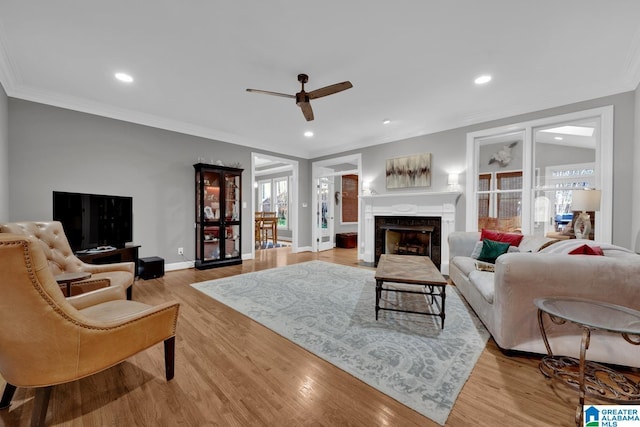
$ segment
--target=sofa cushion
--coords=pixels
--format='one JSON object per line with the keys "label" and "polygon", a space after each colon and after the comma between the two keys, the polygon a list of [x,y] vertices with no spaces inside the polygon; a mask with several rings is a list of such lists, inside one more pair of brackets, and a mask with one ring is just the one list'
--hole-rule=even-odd
{"label": "sofa cushion", "polygon": [[603,251],[600,246],[590,246],[586,244],[584,244],[568,252],[568,254],[573,255],[583,254],[586,255],[597,255],[602,256],[604,255]]}
{"label": "sofa cushion", "polygon": [[547,247],[551,245],[563,241],[560,239],[554,239],[545,243],[541,246],[539,247],[538,251],[541,251]]}
{"label": "sofa cushion", "polygon": [[488,303],[492,304],[494,299],[494,292],[495,288],[494,283],[494,278],[495,274],[492,272],[475,270],[469,273],[469,280],[473,286],[475,286],[480,293],[483,297]]}
{"label": "sofa cushion", "polygon": [[[590,245],[596,244],[593,240],[581,239],[572,239],[570,240],[564,240],[553,244],[541,250],[540,253],[563,254],[567,254],[571,251],[585,244]],[[602,242],[597,242],[598,246],[602,249],[605,256],[632,256],[636,254],[629,249],[615,245]]]}
{"label": "sofa cushion", "polygon": [[482,229],[481,233],[480,240],[488,239],[493,241],[502,242],[507,242],[514,246],[519,246],[524,236],[518,233],[509,233],[492,230]]}
{"label": "sofa cushion", "polygon": [[519,246],[520,252],[537,252],[552,242],[556,242],[559,240],[541,236],[525,235]]}
{"label": "sofa cushion", "polygon": [[455,256],[450,262],[455,265],[467,278],[472,271],[476,270],[475,259],[465,256]]}
{"label": "sofa cushion", "polygon": [[495,270],[495,264],[480,261],[476,261],[476,270],[483,271],[494,272]]}
{"label": "sofa cushion", "polygon": [[507,252],[510,245],[510,243],[493,241],[488,239],[484,239],[482,249],[480,255],[478,256],[478,260],[491,263],[495,263],[496,258],[503,254]]}
{"label": "sofa cushion", "polygon": [[[470,257],[474,259],[478,259],[482,250],[483,245],[483,241],[478,241],[476,243],[472,253],[471,253]],[[519,248],[515,246],[511,245],[510,245],[508,249],[507,253],[516,253],[520,252]]]}
{"label": "sofa cushion", "polygon": [[475,246],[472,253],[471,253],[470,257],[474,259],[478,259],[478,257],[479,257],[483,247],[483,241],[481,240],[477,242],[476,242]]}
{"label": "sofa cushion", "polygon": [[606,257],[623,258],[631,256],[635,255],[634,254],[633,252],[627,252],[623,250],[613,249],[603,249],[603,253]]}

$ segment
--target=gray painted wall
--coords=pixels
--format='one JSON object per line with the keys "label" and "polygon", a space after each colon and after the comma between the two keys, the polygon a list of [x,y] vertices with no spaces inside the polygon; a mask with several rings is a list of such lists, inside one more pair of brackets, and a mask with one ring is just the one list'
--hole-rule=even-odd
{"label": "gray painted wall", "polygon": [[[134,241],[142,245],[141,256],[161,256],[168,262],[182,262],[175,249],[184,246],[186,258],[192,259],[194,254],[193,219],[193,165],[198,157],[219,159],[225,162],[238,162],[249,168],[252,149],[44,105],[10,98],[8,103],[9,143],[8,168],[4,168],[0,157],[0,176],[9,176],[8,220],[34,220],[51,218],[51,191],[58,190],[134,196]],[[311,162],[358,152],[362,154],[363,181],[370,181],[377,193],[386,193],[384,172],[386,159],[425,152],[432,153],[432,191],[448,191],[447,174],[453,172],[461,173],[459,190],[464,192],[466,157],[466,133],[475,131],[608,105],[614,105],[614,146],[613,243],[632,248],[636,238],[628,233],[632,225],[632,187],[636,93],[628,92],[597,99],[431,134],[310,160],[299,159],[300,173],[298,199],[300,231],[299,247],[311,246]],[[252,188],[248,170],[243,177],[243,199],[249,204],[243,212],[243,254],[249,253],[252,227],[250,216]],[[465,222],[465,195],[458,199],[456,229],[463,230]],[[414,191],[410,189],[394,189],[393,193]],[[281,157],[295,158],[278,153],[264,152]],[[0,109],[5,97],[0,96]]]}
{"label": "gray painted wall", "polygon": [[[448,191],[447,174],[453,172],[460,172],[460,181],[459,190],[464,192],[466,161],[466,133],[522,122],[610,105],[614,105],[614,129],[613,226],[612,243],[633,248],[629,231],[631,226],[633,157],[634,151],[634,136],[635,92],[628,92],[614,95],[511,117],[388,143],[366,148],[318,158],[311,161],[317,161],[358,152],[362,152],[363,181],[371,181],[374,189],[381,194],[389,192],[398,193],[415,191],[415,189],[401,189],[385,190],[385,159],[428,152],[432,153],[432,180],[431,191]],[[466,198],[463,194],[458,200],[456,208],[456,229],[464,231],[465,221]]]}
{"label": "gray painted wall", "polygon": [[[168,263],[192,260],[194,256],[194,170],[192,166],[200,158],[220,160],[227,164],[238,162],[244,167],[242,190],[242,199],[248,206],[242,210],[242,254],[250,254],[253,229],[251,222],[251,201],[253,189],[250,177],[251,154],[255,149],[106,118],[22,100],[9,98],[9,109],[9,220],[50,220],[52,216],[52,190],[132,196],[134,207],[134,242],[142,246],[140,256],[161,256]],[[310,245],[310,233],[303,232],[299,239],[300,246]],[[309,221],[301,214],[301,230],[310,230]],[[288,157],[299,161],[301,169],[309,168],[307,160]],[[309,182],[304,174],[300,189],[309,188]],[[184,247],[185,259],[177,255],[177,247]],[[309,191],[302,191],[302,202]]]}
{"label": "gray painted wall", "polygon": [[8,162],[9,150],[8,127],[8,98],[1,83],[0,84],[0,221],[7,221],[9,217],[9,183]]}

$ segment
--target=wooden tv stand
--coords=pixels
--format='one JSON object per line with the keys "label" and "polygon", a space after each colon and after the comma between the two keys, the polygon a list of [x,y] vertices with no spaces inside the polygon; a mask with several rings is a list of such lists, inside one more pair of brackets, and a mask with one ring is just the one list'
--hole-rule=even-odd
{"label": "wooden tv stand", "polygon": [[82,261],[89,264],[107,264],[121,262],[134,262],[135,266],[134,273],[138,278],[139,259],[138,251],[141,246],[124,247],[106,251],[87,253],[76,253],[76,256]]}

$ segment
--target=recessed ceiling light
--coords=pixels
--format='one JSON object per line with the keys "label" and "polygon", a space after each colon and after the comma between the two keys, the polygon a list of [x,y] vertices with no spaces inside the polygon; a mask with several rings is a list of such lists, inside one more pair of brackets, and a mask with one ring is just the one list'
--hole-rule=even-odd
{"label": "recessed ceiling light", "polygon": [[308,138],[312,137],[315,134],[311,131],[306,131],[305,133],[304,131],[304,136]]}
{"label": "recessed ceiling light", "polygon": [[387,125],[387,124],[391,123],[391,120],[389,119],[384,119],[383,122],[383,124]]}
{"label": "recessed ceiling light", "polygon": [[122,82],[129,83],[133,82],[133,77],[128,74],[120,72],[119,72],[115,74],[115,78]]}
{"label": "recessed ceiling light", "polygon": [[554,137],[555,140],[563,140],[563,138],[558,136]]}
{"label": "recessed ceiling light", "polygon": [[478,77],[474,80],[475,84],[480,85],[485,84],[491,81],[492,79],[493,78],[489,75],[483,75]]}
{"label": "recessed ceiling light", "polygon": [[595,129],[593,127],[583,126],[574,126],[568,125],[566,126],[562,126],[555,128],[542,130],[542,132],[556,133],[570,135],[583,136],[592,137]]}

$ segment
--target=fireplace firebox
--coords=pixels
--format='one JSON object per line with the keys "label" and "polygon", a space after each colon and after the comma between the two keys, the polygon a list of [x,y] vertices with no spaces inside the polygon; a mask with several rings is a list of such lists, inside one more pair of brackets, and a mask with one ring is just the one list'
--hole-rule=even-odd
{"label": "fireplace firebox", "polygon": [[441,218],[437,217],[393,216],[375,216],[375,264],[377,265],[380,255],[384,253],[391,254],[429,256],[434,264],[440,269],[441,259]]}
{"label": "fireplace firebox", "polygon": [[431,248],[431,235],[435,227],[431,226],[383,224],[380,229],[386,230],[383,237],[384,241],[383,245],[385,254],[412,255],[428,256],[431,257],[432,253]]}

